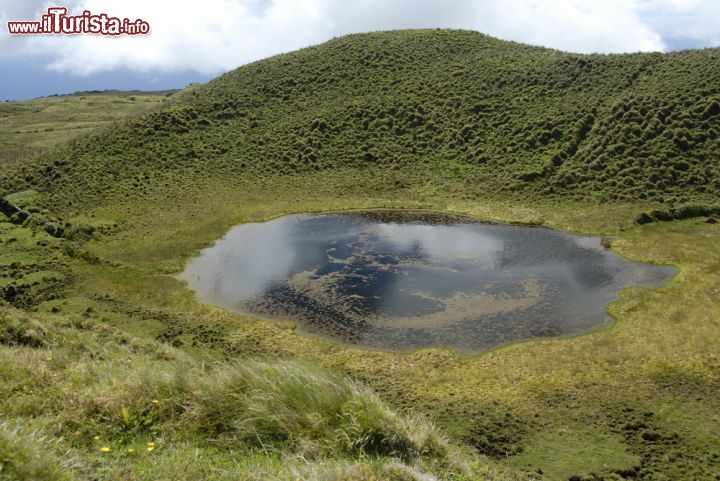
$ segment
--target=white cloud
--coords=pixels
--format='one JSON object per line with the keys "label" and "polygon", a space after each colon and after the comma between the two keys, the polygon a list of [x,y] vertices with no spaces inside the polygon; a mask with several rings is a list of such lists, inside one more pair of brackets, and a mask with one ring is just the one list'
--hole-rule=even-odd
{"label": "white cloud", "polygon": [[646,22],[653,25],[654,29],[665,39],[690,39],[693,44],[708,47],[715,47],[720,46],[720,1],[714,0],[639,0],[638,10]]}
{"label": "white cloud", "polygon": [[[720,2],[713,0],[358,0],[205,0],[199,2],[184,0],[125,0],[121,3],[102,0],[69,0],[68,6],[73,11],[87,10],[133,19],[140,17],[151,23],[151,34],[146,37],[56,36],[10,37],[4,29],[0,39],[0,55],[51,55],[50,68],[82,75],[123,68],[139,71],[167,72],[190,69],[207,74],[217,73],[274,54],[296,49],[348,33],[401,28],[450,27],[476,30],[506,39],[577,52],[613,52],[666,50],[666,37],[691,39],[702,45],[717,45],[720,37]],[[37,19],[47,4],[36,0],[0,0],[0,21]]]}
{"label": "white cloud", "polygon": [[636,15],[633,2],[626,0],[605,0],[601,1],[573,0],[506,0],[502,2],[486,2],[487,17],[483,19],[486,32],[505,38],[570,51],[585,53],[602,52],[657,51],[665,49],[662,39]]}

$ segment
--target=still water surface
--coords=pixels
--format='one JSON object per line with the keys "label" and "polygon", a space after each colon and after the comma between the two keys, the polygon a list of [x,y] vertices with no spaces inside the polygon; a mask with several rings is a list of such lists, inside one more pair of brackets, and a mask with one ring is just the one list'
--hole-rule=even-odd
{"label": "still water surface", "polygon": [[303,332],[360,346],[401,352],[431,346],[451,347],[470,354],[522,340],[580,333],[606,325],[610,320],[604,309],[626,286],[656,284],[668,279],[676,272],[674,268],[631,262],[602,247],[599,237],[580,236],[546,228],[482,223],[463,218],[429,213],[381,212],[292,215],[265,222],[239,225],[190,262],[181,276],[203,301],[267,318],[296,320]]}

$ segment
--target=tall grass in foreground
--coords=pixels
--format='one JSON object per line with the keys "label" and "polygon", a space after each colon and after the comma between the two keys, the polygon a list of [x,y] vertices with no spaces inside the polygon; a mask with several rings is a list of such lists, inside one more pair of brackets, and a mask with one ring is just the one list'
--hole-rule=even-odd
{"label": "tall grass in foreground", "polygon": [[129,479],[400,479],[494,479],[483,458],[474,457],[451,446],[429,422],[420,418],[398,415],[366,388],[338,374],[325,369],[289,361],[262,362],[255,360],[203,363],[158,342],[133,338],[100,322],[69,316],[38,316],[0,306],[0,480]]}

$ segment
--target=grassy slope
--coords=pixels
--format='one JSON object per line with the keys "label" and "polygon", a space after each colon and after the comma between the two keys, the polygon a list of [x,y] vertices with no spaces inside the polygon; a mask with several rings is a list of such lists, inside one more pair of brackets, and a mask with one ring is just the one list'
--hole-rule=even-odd
{"label": "grassy slope", "polygon": [[161,105],[172,92],[137,92],[106,91],[102,92],[85,92],[69,95],[55,96],[24,101],[17,101],[0,103],[0,167],[18,163],[27,156],[44,151],[62,144],[71,139],[83,136],[116,122],[127,116],[139,114]]}
{"label": "grassy slope", "polygon": [[[89,244],[60,240],[58,270],[66,280],[26,294],[27,304],[51,315],[90,318],[137,335],[170,342],[195,358],[299,359],[322,364],[368,383],[397,409],[422,411],[443,425],[452,437],[517,468],[543,471],[550,480],[594,473],[607,479],[630,475],[646,479],[711,479],[719,469],[719,437],[708,425],[718,411],[718,360],[715,351],[719,336],[720,230],[702,219],[636,227],[633,218],[659,202],[712,201],[717,192],[717,116],[713,114],[719,87],[712,76],[719,57],[717,50],[666,55],[577,56],[502,42],[466,32],[426,31],[352,36],[241,68],[173,100],[165,110],[121,125],[102,135],[32,161],[23,169],[2,174],[4,187],[12,192],[34,186],[40,194],[16,196],[67,222],[111,226]],[[434,208],[468,213],[491,219],[536,223],[619,236],[614,248],[634,258],[678,265],[682,271],[668,287],[629,290],[610,309],[618,321],[610,330],[571,339],[529,342],[468,359],[440,349],[402,355],[357,350],[295,335],[290,326],[273,325],[198,303],[170,274],[180,271],[185,260],[236,222],[259,220],[289,212],[381,206]],[[24,227],[12,256],[46,255]],[[52,259],[38,263],[27,257],[12,269],[32,271]],[[597,199],[616,200],[599,207]]]}
{"label": "grassy slope", "polygon": [[[457,193],[474,198],[490,190],[537,197],[564,199],[571,197],[594,200],[713,201],[720,192],[718,125],[720,121],[720,88],[715,74],[720,68],[720,49],[668,54],[581,56],[505,42],[464,31],[402,31],[343,37],[327,43],[245,66],[180,96],[165,110],[130,122],[96,138],[54,153],[20,172],[4,174],[0,186],[17,188],[21,183],[50,190],[49,202],[59,212],[76,205],[119,201],[108,194],[141,196],[163,184],[204,192],[208,181],[229,177],[231,182],[307,172],[333,172],[340,168],[358,168],[365,172],[392,171],[391,188],[409,189],[450,184]],[[363,173],[361,188],[376,190],[376,180]]]}
{"label": "grassy slope", "polygon": [[254,361],[201,363],[164,344],[135,338],[94,320],[89,312],[84,317],[28,315],[7,307],[0,307],[0,362],[2,394],[0,433],[0,478],[34,481],[84,479],[235,479],[379,479],[414,480],[430,472],[457,479],[475,479],[480,472],[493,480],[502,474],[485,463],[481,469],[467,464],[462,453],[451,447],[433,427],[422,419],[398,416],[360,385],[326,370],[288,361],[266,363]]}

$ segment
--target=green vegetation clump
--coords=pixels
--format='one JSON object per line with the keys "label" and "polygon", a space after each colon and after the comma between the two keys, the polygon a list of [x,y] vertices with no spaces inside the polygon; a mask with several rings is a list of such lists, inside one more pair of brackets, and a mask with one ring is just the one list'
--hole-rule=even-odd
{"label": "green vegetation clump", "polygon": [[59,241],[46,231],[44,223],[35,224],[32,220],[37,220],[39,216],[27,218],[23,226],[12,222],[6,217],[0,215],[0,248],[2,252],[0,259],[0,299],[19,307],[29,308],[43,301],[61,297],[72,284],[72,275],[69,268],[66,256],[62,253]]}
{"label": "green vegetation clump", "polygon": [[68,481],[72,479],[60,461],[56,457],[53,451],[58,448],[58,443],[43,435],[37,430],[28,431],[20,424],[13,426],[3,422],[0,426],[0,479],[6,480],[29,481]]}
{"label": "green vegetation clump", "polygon": [[658,221],[663,221],[680,220],[701,217],[706,217],[708,221],[713,221],[715,216],[720,215],[720,206],[713,206],[693,204],[688,204],[673,208],[662,210],[656,210],[642,213],[636,220],[637,223],[642,224]]}

